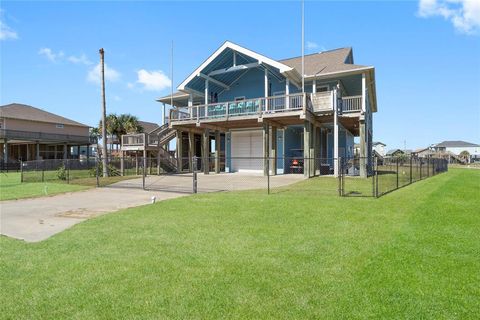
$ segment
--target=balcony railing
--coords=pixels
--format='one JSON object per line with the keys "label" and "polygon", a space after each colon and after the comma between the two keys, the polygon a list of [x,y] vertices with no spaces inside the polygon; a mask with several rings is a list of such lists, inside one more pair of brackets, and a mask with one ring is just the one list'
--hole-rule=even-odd
{"label": "balcony railing", "polygon": [[238,101],[220,102],[194,106],[182,107],[171,110],[170,117],[171,122],[209,119],[237,117],[242,116],[261,116],[267,114],[295,111],[299,111],[313,108],[308,94],[298,93],[297,94],[267,97],[250,99]]}
{"label": "balcony railing", "polygon": [[342,111],[343,113],[356,112],[360,111],[362,106],[362,98],[361,94],[356,96],[350,96],[342,97]]}
{"label": "balcony railing", "polygon": [[33,132],[16,130],[6,129],[0,129],[0,138],[13,139],[17,140],[38,141],[44,142],[43,141],[63,143],[88,144],[93,144],[97,143],[97,139],[95,137],[74,135],[64,134],[59,134],[39,132]]}

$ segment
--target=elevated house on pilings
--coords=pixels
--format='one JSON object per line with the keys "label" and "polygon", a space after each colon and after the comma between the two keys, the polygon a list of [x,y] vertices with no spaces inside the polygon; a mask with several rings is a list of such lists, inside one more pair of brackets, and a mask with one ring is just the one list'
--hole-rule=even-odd
{"label": "elevated house on pilings", "polygon": [[85,151],[84,157],[90,157],[91,145],[98,143],[95,138],[90,137],[89,126],[80,123],[70,119],[24,104],[13,103],[6,105],[0,106],[0,160],[5,165],[9,163],[17,163],[21,160],[24,161],[54,159],[65,159],[80,158],[81,153],[79,148],[83,147]]}
{"label": "elevated house on pilings", "polygon": [[[209,57],[178,86],[178,93],[157,99],[165,105],[171,105],[166,132],[175,132],[177,171],[190,171],[199,166],[190,159],[199,157],[203,172],[256,172],[266,174],[269,167],[271,174],[302,173],[306,176],[329,173],[339,175],[338,158],[352,158],[354,154],[354,137],[360,137],[359,171],[361,176],[367,176],[372,164],[372,114],[377,111],[374,67],[354,64],[352,48],[343,48],[307,55],[304,59],[304,90],[302,90],[302,58],[298,57],[281,60],[275,60],[233,43],[227,41]],[[302,167],[292,165],[292,159],[301,158]],[[264,158],[273,159],[269,164]]]}

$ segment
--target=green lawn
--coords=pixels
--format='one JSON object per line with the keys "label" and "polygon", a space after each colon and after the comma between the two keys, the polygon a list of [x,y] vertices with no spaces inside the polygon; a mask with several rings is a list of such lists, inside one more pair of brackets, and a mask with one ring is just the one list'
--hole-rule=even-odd
{"label": "green lawn", "polygon": [[30,182],[20,183],[20,173],[12,172],[8,173],[0,173],[0,200],[6,200],[44,196],[68,192],[84,190],[88,188],[88,186],[77,185],[73,184],[68,184],[61,182],[50,181],[44,182]]}
{"label": "green lawn", "polygon": [[[61,193],[85,190],[92,187],[95,187],[97,183],[96,177],[90,177],[87,170],[76,170],[75,177],[68,184],[66,181],[58,180],[58,178],[55,171],[44,171],[45,182],[27,182],[21,183],[20,173],[15,172],[3,173],[0,174],[0,200],[7,200],[46,196],[53,195]],[[131,176],[114,176],[105,178],[101,177],[99,181],[100,186],[106,186],[110,184],[124,180],[131,179],[140,178],[140,176],[129,175]],[[33,181],[41,181],[41,175],[40,178]],[[32,178],[31,174],[28,178]]]}
{"label": "green lawn", "polygon": [[335,184],[332,179],[312,179],[302,183],[305,188],[288,188],[289,192],[278,192],[268,195],[254,191],[195,195],[105,215],[82,223],[41,243],[32,244],[1,237],[0,275],[1,279],[0,304],[2,318],[137,318],[141,319],[178,318],[319,319],[379,318],[390,319],[475,319],[480,313],[480,170],[454,170],[413,184],[379,198],[342,198],[326,193],[305,192],[306,188],[321,190],[324,183]]}

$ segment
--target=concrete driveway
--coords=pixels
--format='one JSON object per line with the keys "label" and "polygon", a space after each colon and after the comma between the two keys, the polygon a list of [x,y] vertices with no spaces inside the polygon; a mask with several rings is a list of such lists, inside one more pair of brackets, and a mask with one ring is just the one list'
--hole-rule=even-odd
{"label": "concrete driveway", "polygon": [[[193,178],[191,174],[181,174],[179,175],[150,176],[146,178],[146,190],[142,190],[142,179],[125,180],[107,187],[46,197],[0,202],[0,234],[29,242],[36,242],[41,241],[72,226],[89,218],[121,209],[143,205],[150,203],[153,195],[159,201],[184,196],[192,193]],[[266,177],[256,175],[234,174],[214,174],[208,175],[198,174],[198,192],[214,192],[266,188]],[[303,175],[284,175],[272,177],[270,183],[272,187],[287,185],[302,180]]]}

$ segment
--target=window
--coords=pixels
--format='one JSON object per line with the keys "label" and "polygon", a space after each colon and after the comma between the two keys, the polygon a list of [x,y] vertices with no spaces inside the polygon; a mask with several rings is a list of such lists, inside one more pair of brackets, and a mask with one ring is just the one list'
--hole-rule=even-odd
{"label": "window", "polygon": [[316,92],[327,92],[329,89],[328,85],[323,85],[321,86],[317,86],[316,88]]}
{"label": "window", "polygon": [[64,125],[62,124],[56,124],[56,128],[60,128],[63,129],[64,127]]}

